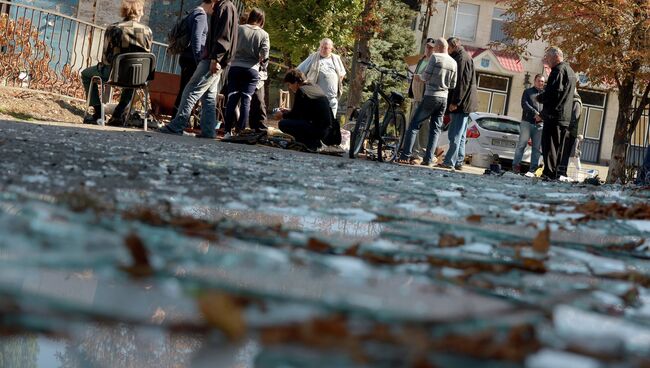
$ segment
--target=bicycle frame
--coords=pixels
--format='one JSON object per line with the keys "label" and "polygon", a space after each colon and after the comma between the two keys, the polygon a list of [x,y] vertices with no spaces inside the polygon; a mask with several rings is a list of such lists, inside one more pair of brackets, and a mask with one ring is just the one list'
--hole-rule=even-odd
{"label": "bicycle frame", "polygon": [[[370,145],[376,140],[377,160],[381,162],[385,161],[384,157],[382,153],[386,147],[390,146],[389,141],[395,140],[394,137],[385,137],[383,136],[391,122],[391,117],[395,117],[396,122],[402,114],[399,101],[393,99],[392,93],[388,96],[383,90],[386,76],[391,75],[395,78],[400,78],[407,79],[409,78],[391,69],[380,67],[370,62],[365,62],[361,61],[360,63],[367,65],[370,69],[374,69],[379,72],[379,77],[372,87],[372,94],[370,98],[363,103],[363,118],[357,117],[357,123],[351,137],[350,158],[354,158],[367,138]],[[387,105],[383,119],[380,123],[379,109],[381,99],[385,100]],[[372,155],[372,153],[366,148],[366,153]],[[391,149],[395,151],[400,147]],[[373,130],[372,124],[375,125]]]}
{"label": "bicycle frame", "polygon": [[[379,81],[375,82],[371,99],[374,105],[373,117],[374,115],[373,121],[375,129],[375,135],[378,141],[378,152],[382,151],[382,147],[385,142],[382,136],[382,129],[390,116],[396,116],[399,106],[390,99],[386,93],[380,88],[383,87],[384,76],[389,73],[381,71],[380,74]],[[380,96],[386,102],[387,106],[381,125],[380,126],[379,115]],[[380,163],[384,161],[382,155],[378,155],[377,159]]]}

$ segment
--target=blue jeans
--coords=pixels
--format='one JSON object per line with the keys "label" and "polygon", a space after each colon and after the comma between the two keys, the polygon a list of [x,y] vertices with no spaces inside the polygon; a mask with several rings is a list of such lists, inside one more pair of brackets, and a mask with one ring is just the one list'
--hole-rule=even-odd
{"label": "blue jeans", "polygon": [[469,116],[467,113],[450,113],[451,120],[448,133],[449,141],[449,148],[444,160],[444,164],[451,166],[462,165],[464,159],[465,153],[466,132]]}
{"label": "blue jeans", "polygon": [[168,129],[176,133],[181,133],[187,125],[193,108],[200,98],[202,103],[200,123],[203,137],[215,138],[216,134],[216,106],[219,82],[222,72],[221,70],[213,74],[210,71],[210,60],[202,60],[197,66],[197,68],[184,90],[176,117],[167,125]]}
{"label": "blue jeans", "polygon": [[[230,67],[228,74],[228,99],[226,108],[225,125],[225,130],[228,134],[233,127],[238,131],[244,130],[248,122],[252,96],[255,92],[257,84],[259,80],[259,75],[258,71],[252,68],[236,67]],[[236,125],[236,109],[241,100],[239,119]]]}
{"label": "blue jeans", "polygon": [[446,98],[441,97],[425,96],[422,101],[418,106],[409,125],[405,138],[401,159],[408,159],[411,157],[414,144],[423,122],[428,119],[430,122],[429,137],[423,162],[432,163],[434,151],[437,145],[442,125],[444,112],[446,108]]}
{"label": "blue jeans", "polygon": [[541,142],[543,125],[531,123],[523,120],[520,125],[520,129],[519,140],[516,147],[513,162],[513,167],[519,165],[521,161],[529,139],[532,139],[532,148],[530,166],[530,171],[533,172],[537,169],[539,163],[539,159],[541,155]]}

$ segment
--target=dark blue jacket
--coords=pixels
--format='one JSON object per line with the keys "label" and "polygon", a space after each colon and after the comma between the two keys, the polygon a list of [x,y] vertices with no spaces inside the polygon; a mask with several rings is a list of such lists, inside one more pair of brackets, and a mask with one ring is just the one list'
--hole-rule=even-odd
{"label": "dark blue jacket", "polygon": [[185,22],[189,33],[191,36],[190,46],[182,53],[181,57],[188,59],[193,59],[198,65],[205,47],[208,31],[208,17],[205,11],[200,6],[193,9],[188,15]]}
{"label": "dark blue jacket", "polygon": [[527,88],[522,95],[521,101],[522,111],[522,120],[531,123],[536,123],[534,118],[537,114],[541,115],[543,104],[537,100],[537,96],[542,92],[535,87]]}

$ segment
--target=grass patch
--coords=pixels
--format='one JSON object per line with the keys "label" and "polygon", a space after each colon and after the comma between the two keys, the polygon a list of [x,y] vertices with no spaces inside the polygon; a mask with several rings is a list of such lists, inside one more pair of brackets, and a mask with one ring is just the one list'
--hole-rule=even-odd
{"label": "grass patch", "polygon": [[0,109],[0,113],[8,115],[16,119],[20,120],[29,121],[33,121],[37,119],[32,115],[27,113],[14,111],[12,110],[8,110],[1,108]]}

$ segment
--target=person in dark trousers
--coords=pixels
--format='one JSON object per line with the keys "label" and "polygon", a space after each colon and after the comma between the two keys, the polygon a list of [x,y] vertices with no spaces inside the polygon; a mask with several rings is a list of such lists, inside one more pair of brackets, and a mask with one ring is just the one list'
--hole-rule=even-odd
{"label": "person in dark trousers", "polygon": [[[233,134],[237,134],[243,130],[248,122],[251,101],[260,79],[259,74],[260,65],[269,59],[270,43],[268,33],[263,30],[265,19],[265,14],[261,9],[255,8],[250,13],[245,24],[239,26],[238,35],[238,44],[228,74],[228,99],[225,120],[225,139],[229,138]],[[239,103],[239,117],[236,116],[236,110]]]}
{"label": "person in dark trousers", "polygon": [[636,184],[644,186],[650,186],[650,144],[646,147],[644,161],[637,173]]}
{"label": "person in dark trousers", "polygon": [[540,114],[543,106],[536,98],[544,89],[545,77],[538,73],[534,78],[534,86],[526,89],[522,95],[521,101],[522,111],[522,120],[520,126],[520,133],[513,160],[513,172],[517,173],[521,173],[521,162],[525,150],[528,144],[529,138],[532,142],[532,148],[530,166],[528,172],[532,174],[535,172],[539,164],[539,160],[541,153],[541,138],[543,122]]}
{"label": "person in dark trousers", "polygon": [[200,123],[201,127],[201,133],[197,138],[215,138],[217,121],[216,112],[217,95],[221,86],[220,82],[224,69],[228,67],[236,50],[239,20],[237,9],[231,0],[216,0],[214,4],[214,10],[209,22],[208,36],[203,54],[195,72],[183,92],[177,115],[169,124],[157,131],[161,133],[181,135],[188,123],[191,112],[198,100],[202,99],[202,106]]}
{"label": "person in dark trousers", "polygon": [[477,111],[478,104],[476,84],[476,75],[473,61],[471,57],[462,46],[460,39],[456,37],[452,37],[447,40],[449,47],[448,51],[450,55],[457,63],[457,82],[455,88],[449,92],[447,108],[450,113],[451,120],[448,133],[449,139],[449,148],[443,162],[437,166],[461,170],[465,156],[465,147],[467,126],[470,113]]}
{"label": "person in dark trousers", "polygon": [[552,68],[544,92],[537,96],[538,101],[543,104],[542,117],[544,124],[542,135],[542,151],[544,162],[542,177],[548,180],[556,180],[559,176],[558,166],[561,162],[559,155],[566,139],[573,111],[573,103],[576,84],[576,76],[569,64],[565,62],[563,52],[557,47],[550,47],[545,53],[544,62]]}
{"label": "person in dark trousers", "polygon": [[[576,89],[574,93],[571,118],[566,135],[561,151],[560,163],[558,167],[558,178],[567,177],[567,172],[571,156],[576,158],[575,154],[579,151],[577,145],[579,144],[578,137],[578,126],[582,110],[582,101]],[[577,167],[578,171],[581,167]]]}
{"label": "person in dark trousers", "polygon": [[333,126],[334,117],[330,105],[329,99],[318,85],[313,84],[307,80],[306,76],[300,71],[296,69],[292,69],[285,75],[284,80],[289,90],[295,94],[293,108],[290,110],[283,109],[276,114],[276,119],[283,119],[279,121],[279,129],[283,132],[291,135],[295,138],[297,142],[303,143],[307,148],[314,151],[321,147],[321,142],[329,133]]}
{"label": "person in dark trousers", "polygon": [[179,64],[181,68],[180,81],[180,86],[172,113],[172,119],[177,116],[178,108],[181,103],[182,93],[196,70],[198,64],[201,60],[201,56],[204,50],[208,32],[208,17],[212,15],[213,9],[213,4],[214,0],[203,0],[201,4],[193,9],[187,16],[184,23],[187,28],[187,32],[191,35],[190,44],[179,57]]}
{"label": "person in dark trousers", "polygon": [[[94,66],[88,67],[81,72],[82,81],[87,95],[93,77],[99,76],[105,83],[110,77],[114,59],[121,54],[133,52],[150,52],[153,41],[152,31],[148,26],[139,23],[144,13],[144,2],[140,0],[123,0],[120,7],[120,14],[123,20],[108,27],[105,32],[104,39],[104,44],[101,62]],[[107,124],[117,126],[122,126],[127,118],[127,108],[134,93],[134,89],[123,89],[120,98],[119,102]],[[90,103],[94,110],[93,115],[84,119],[84,124],[97,124],[101,114],[101,100],[98,87],[94,87],[91,92]]]}
{"label": "person in dark trousers", "polygon": [[249,127],[257,132],[259,132],[267,130],[266,124],[267,118],[267,111],[265,99],[265,82],[268,78],[267,68],[268,66],[268,59],[260,65],[259,75],[260,79],[256,87],[255,93],[252,95],[249,117]]}

